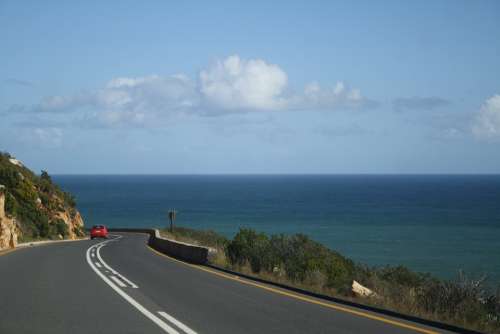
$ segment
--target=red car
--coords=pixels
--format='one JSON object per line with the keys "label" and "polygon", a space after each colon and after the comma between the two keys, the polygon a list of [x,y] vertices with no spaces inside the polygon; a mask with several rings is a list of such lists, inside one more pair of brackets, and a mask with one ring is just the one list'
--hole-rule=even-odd
{"label": "red car", "polygon": [[108,238],[108,232],[107,228],[103,225],[94,225],[91,230],[90,233],[90,235],[91,239],[98,238]]}

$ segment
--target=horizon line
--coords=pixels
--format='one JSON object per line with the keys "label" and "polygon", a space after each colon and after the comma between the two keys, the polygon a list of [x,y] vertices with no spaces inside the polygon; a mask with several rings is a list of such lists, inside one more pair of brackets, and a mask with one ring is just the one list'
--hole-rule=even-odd
{"label": "horizon line", "polygon": [[500,176],[500,173],[445,173],[439,172],[441,173],[113,173],[55,173],[50,175],[57,176]]}

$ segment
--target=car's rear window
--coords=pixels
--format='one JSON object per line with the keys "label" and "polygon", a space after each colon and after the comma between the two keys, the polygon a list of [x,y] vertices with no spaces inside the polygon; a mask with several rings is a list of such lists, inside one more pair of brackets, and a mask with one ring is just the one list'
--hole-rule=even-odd
{"label": "car's rear window", "polygon": [[104,229],[104,226],[102,225],[95,225],[94,224],[93,229]]}

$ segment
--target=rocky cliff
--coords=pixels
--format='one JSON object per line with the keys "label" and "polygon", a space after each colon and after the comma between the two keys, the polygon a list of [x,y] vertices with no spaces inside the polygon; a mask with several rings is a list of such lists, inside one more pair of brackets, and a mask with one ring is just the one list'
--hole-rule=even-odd
{"label": "rocky cliff", "polygon": [[17,224],[15,219],[7,217],[4,210],[5,202],[5,187],[2,185],[0,185],[0,250],[9,248],[13,248],[17,246],[18,233]]}
{"label": "rocky cliff", "polygon": [[27,168],[18,160],[5,153],[0,153],[0,249],[16,247],[18,240],[23,241],[42,239],[74,239],[84,235],[84,224],[81,216],[77,209],[74,197],[70,194],[61,190],[52,180],[48,173],[44,171],[38,176]]}

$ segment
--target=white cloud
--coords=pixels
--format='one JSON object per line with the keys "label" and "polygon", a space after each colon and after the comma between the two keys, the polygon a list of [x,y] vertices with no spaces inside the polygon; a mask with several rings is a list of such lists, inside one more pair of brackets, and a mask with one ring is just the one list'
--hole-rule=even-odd
{"label": "white cloud", "polygon": [[472,128],[473,133],[479,138],[500,138],[500,95],[497,94],[486,100],[486,101],[481,108],[478,113]]}
{"label": "white cloud", "polygon": [[268,64],[264,61],[259,59],[253,60],[242,60],[236,54],[218,62],[209,68],[200,72],[200,92],[207,101],[215,107],[228,110],[243,109],[266,110],[277,110],[286,108],[287,102],[283,95],[285,89],[287,85],[287,75],[281,68],[276,65]]}
{"label": "white cloud", "polygon": [[342,82],[338,82],[331,88],[323,88],[316,82],[312,82],[305,87],[302,94],[288,94],[288,76],[279,66],[267,63],[261,59],[249,60],[243,60],[234,55],[216,63],[207,69],[200,72],[200,92],[203,98],[209,102],[209,106],[227,111],[250,110],[281,110],[302,109],[329,110],[341,108],[360,108],[374,105],[374,102],[363,97],[358,89],[350,89]]}
{"label": "white cloud", "polygon": [[296,97],[296,102],[298,107],[304,109],[310,108],[328,110],[328,109],[347,108],[351,109],[368,107],[377,105],[375,101],[369,100],[361,95],[361,92],[357,89],[350,89],[341,81],[336,83],[336,85],[330,88],[322,88],[317,82],[313,82],[307,85],[304,90],[304,95]]}
{"label": "white cloud", "polygon": [[11,111],[30,110],[42,113],[47,112],[63,115],[78,111],[76,121],[95,126],[133,125],[137,126],[165,124],[172,117],[185,113],[201,115],[217,115],[225,113],[238,113],[250,111],[303,110],[326,110],[362,108],[375,104],[367,99],[356,89],[349,89],[342,81],[329,88],[324,88],[315,82],[308,84],[300,94],[291,94],[288,85],[288,76],[278,65],[270,64],[260,59],[246,60],[234,55],[223,60],[219,60],[200,72],[196,81],[182,74],[167,76],[154,75],[142,77],[121,77],[112,79],[101,89],[91,92],[86,92],[68,96],[54,96],[46,98],[31,108],[16,106],[11,107]]}
{"label": "white cloud", "polygon": [[153,75],[152,76],[135,78],[117,78],[110,81],[105,88],[97,92],[94,96],[96,107],[100,112],[96,115],[101,121],[107,124],[114,124],[126,122],[136,124],[140,124],[154,122],[165,118],[166,114],[178,111],[186,111],[197,105],[199,98],[195,88],[195,84],[187,77],[180,75],[176,75],[164,77]]}
{"label": "white cloud", "polygon": [[196,91],[195,84],[187,77],[180,75],[162,77],[155,75],[145,77],[131,78],[124,77],[112,79],[101,90],[69,96],[54,96],[46,98],[32,109],[39,112],[68,113],[83,110],[82,118],[93,125],[108,125],[131,124],[139,125],[155,122],[159,119],[164,119],[166,113],[191,109],[198,104],[199,97]]}

